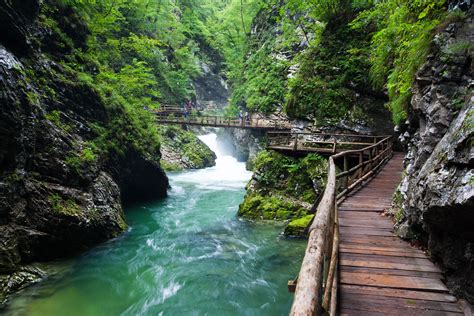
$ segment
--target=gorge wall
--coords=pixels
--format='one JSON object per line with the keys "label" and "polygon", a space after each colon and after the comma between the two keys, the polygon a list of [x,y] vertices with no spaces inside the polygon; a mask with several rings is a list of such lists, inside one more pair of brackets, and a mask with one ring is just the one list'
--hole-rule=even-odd
{"label": "gorge wall", "polygon": [[[61,60],[67,54],[71,54],[73,47],[85,47],[88,29],[73,11],[66,8],[59,13],[58,24],[71,40],[65,43],[58,34],[37,21],[41,3],[36,0],[22,1],[4,1],[0,3],[0,18],[2,31],[0,35],[0,101],[0,304],[6,295],[43,276],[40,270],[23,266],[32,262],[50,260],[78,252],[118,235],[126,229],[122,203],[164,197],[168,187],[168,180],[160,165],[159,143],[154,144],[146,135],[136,135],[131,117],[121,107],[109,108],[94,87],[80,80],[75,72],[65,67]],[[121,121],[123,127],[116,131],[114,125]],[[137,141],[133,142],[123,137],[123,132]]]}
{"label": "gorge wall", "polygon": [[442,31],[435,36],[428,60],[418,72],[414,86],[410,113],[405,132],[400,138],[407,148],[406,173],[400,188],[403,203],[399,214],[397,227],[399,235],[405,238],[421,241],[428,249],[431,256],[446,272],[448,284],[455,294],[474,302],[474,158],[473,142],[474,128],[474,99],[473,90],[474,52],[474,9],[470,8],[464,20],[445,24]]}

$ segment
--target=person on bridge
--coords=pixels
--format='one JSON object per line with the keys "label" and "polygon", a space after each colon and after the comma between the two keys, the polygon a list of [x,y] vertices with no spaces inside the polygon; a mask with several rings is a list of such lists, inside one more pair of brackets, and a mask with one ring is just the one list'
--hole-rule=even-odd
{"label": "person on bridge", "polygon": [[189,114],[188,107],[186,103],[185,104],[183,107],[183,115],[185,119],[187,119]]}
{"label": "person on bridge", "polygon": [[245,122],[246,125],[250,125],[251,117],[250,113],[247,111],[245,113],[245,120],[246,124]]}
{"label": "person on bridge", "polygon": [[239,116],[239,124],[242,125],[243,125],[243,113],[241,109],[239,112],[238,118]]}

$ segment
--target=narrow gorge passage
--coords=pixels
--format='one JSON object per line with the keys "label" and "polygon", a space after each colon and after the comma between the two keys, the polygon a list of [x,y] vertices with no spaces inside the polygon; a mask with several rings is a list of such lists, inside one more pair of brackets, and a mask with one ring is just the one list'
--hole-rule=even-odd
{"label": "narrow gorge passage", "polygon": [[288,315],[293,297],[287,292],[286,281],[297,275],[306,243],[302,240],[291,240],[280,237],[281,227],[276,227],[272,224],[257,224],[237,219],[236,212],[245,192],[244,188],[252,173],[245,170],[245,164],[237,162],[235,158],[222,155],[217,148],[216,135],[212,134],[199,137],[217,154],[216,166],[202,170],[181,172],[169,175],[172,188],[167,199],[154,203],[140,205],[126,210],[129,231],[120,237],[96,248],[73,261],[67,273],[59,278],[48,280],[19,293],[13,300],[5,315],[225,315]]}

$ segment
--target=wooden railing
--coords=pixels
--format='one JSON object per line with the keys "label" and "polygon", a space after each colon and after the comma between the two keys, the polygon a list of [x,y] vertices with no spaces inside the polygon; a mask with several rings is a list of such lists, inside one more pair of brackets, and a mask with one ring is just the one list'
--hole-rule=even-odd
{"label": "wooden railing", "polygon": [[273,119],[254,117],[246,120],[233,117],[204,115],[194,115],[192,114],[187,116],[181,115],[171,115],[167,112],[155,112],[156,116],[156,120],[158,123],[167,124],[196,125],[203,126],[220,127],[243,128],[247,128],[271,130],[289,130],[291,127],[288,121],[283,120]]}
{"label": "wooden railing", "polygon": [[[337,269],[338,261],[339,228],[338,223],[338,205],[347,194],[375,174],[379,169],[392,155],[392,137],[386,137],[361,149],[349,150],[333,155],[329,158],[328,177],[324,194],[317,208],[317,212],[309,230],[308,244],[298,277],[296,281],[295,296],[290,315],[318,315],[325,313],[336,316],[337,302],[338,273]],[[358,156],[357,164],[351,168],[349,162]],[[343,171],[337,172],[336,163],[343,166]]]}
{"label": "wooden railing", "polygon": [[272,149],[283,149],[291,151],[310,151],[325,152],[334,154],[343,150],[363,148],[376,143],[387,136],[370,136],[346,134],[316,133],[270,132],[267,133],[267,134],[267,148]]}

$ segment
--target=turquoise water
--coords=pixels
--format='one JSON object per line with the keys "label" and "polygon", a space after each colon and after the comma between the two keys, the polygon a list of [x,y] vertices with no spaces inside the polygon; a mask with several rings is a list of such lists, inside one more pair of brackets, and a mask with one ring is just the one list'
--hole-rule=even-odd
{"label": "turquoise water", "polygon": [[[250,175],[235,159],[218,155],[217,167],[196,171],[170,175],[172,189],[167,199],[125,210],[130,230],[117,239],[102,245],[74,260],[68,272],[59,278],[46,281],[28,289],[12,300],[6,315],[287,315],[293,298],[287,291],[286,282],[297,274],[304,251],[305,243],[299,240],[288,240],[280,237],[281,228],[268,224],[257,224],[237,219],[236,213],[245,193],[244,186]],[[202,137],[215,151],[215,134]]]}

